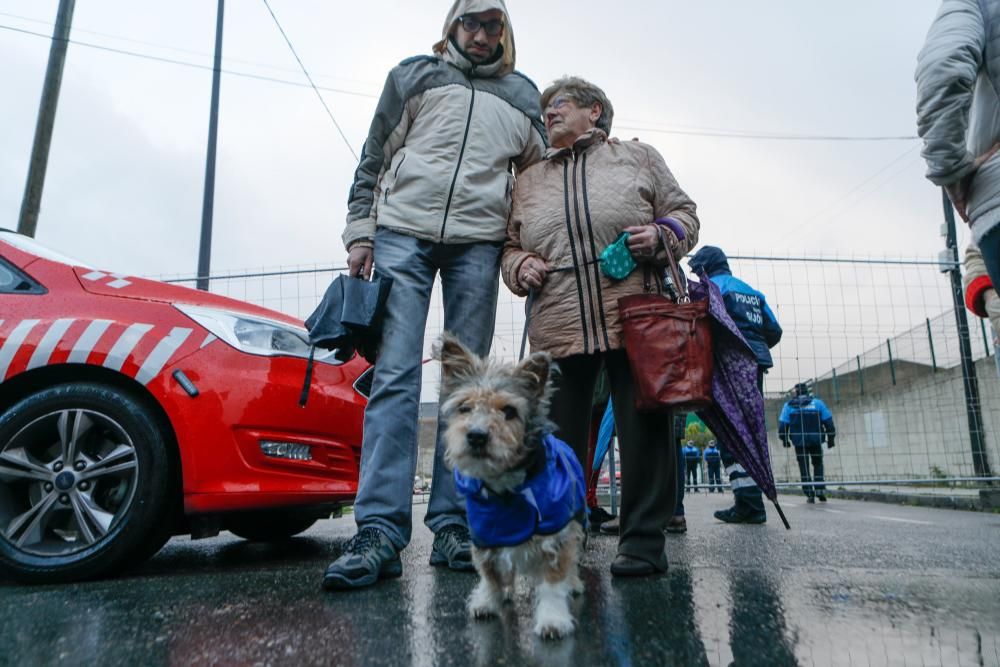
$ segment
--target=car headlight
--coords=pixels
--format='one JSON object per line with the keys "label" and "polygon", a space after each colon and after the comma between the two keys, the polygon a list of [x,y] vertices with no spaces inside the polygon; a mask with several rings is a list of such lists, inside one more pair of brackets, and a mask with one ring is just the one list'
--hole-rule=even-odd
{"label": "car headlight", "polygon": [[[262,356],[287,356],[308,358],[310,351],[307,329],[271,319],[227,310],[187,304],[174,304],[176,308],[221,340],[244,353]],[[317,349],[314,355],[314,360],[326,363],[337,364],[342,363],[334,358],[334,351]]]}

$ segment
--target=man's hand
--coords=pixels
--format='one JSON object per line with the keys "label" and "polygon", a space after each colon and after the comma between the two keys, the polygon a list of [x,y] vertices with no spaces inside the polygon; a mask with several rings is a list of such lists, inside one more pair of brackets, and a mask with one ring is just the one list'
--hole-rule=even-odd
{"label": "man's hand", "polygon": [[374,257],[373,249],[368,247],[354,247],[349,253],[348,264],[350,275],[356,277],[360,276],[367,280],[370,280]]}
{"label": "man's hand", "polygon": [[833,449],[835,446],[835,436],[831,435],[827,435],[827,441],[828,449]]}
{"label": "man's hand", "polygon": [[542,258],[535,256],[531,256],[523,261],[518,270],[517,280],[522,287],[536,289],[540,288],[544,282],[550,269],[549,265]]}
{"label": "man's hand", "polygon": [[972,168],[966,176],[959,181],[944,187],[953,205],[960,216],[966,223],[970,222],[967,211],[967,203],[968,189],[972,180],[981,166],[995,154],[1000,150],[1000,141],[983,154],[979,156],[974,160]]}

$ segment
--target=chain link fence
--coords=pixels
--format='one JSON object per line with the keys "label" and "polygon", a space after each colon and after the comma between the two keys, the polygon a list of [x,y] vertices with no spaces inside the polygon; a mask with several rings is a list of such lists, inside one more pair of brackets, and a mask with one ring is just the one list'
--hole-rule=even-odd
{"label": "chain link fence", "polygon": [[[782,449],[777,437],[777,417],[797,382],[807,381],[832,410],[838,433],[836,448],[826,451],[826,477],[835,484],[962,485],[979,488],[999,480],[994,473],[1000,469],[1000,374],[995,343],[987,324],[969,314],[970,366],[975,372],[975,393],[963,372],[961,339],[949,279],[937,259],[815,256],[801,257],[734,253],[729,260],[734,274],[764,293],[784,330],[782,342],[772,350],[775,364],[765,378],[766,412],[775,480],[791,486],[800,477],[793,449]],[[328,284],[345,267],[316,265],[233,272],[211,276],[211,291],[304,318],[315,308]],[[517,359],[524,323],[524,302],[500,284],[493,355],[506,360]],[[444,327],[440,291],[436,288],[425,327],[415,323],[413,335],[424,335],[425,356]],[[421,400],[431,415],[437,395],[438,367],[430,362],[425,365]],[[195,278],[170,276],[160,279],[194,286]]]}

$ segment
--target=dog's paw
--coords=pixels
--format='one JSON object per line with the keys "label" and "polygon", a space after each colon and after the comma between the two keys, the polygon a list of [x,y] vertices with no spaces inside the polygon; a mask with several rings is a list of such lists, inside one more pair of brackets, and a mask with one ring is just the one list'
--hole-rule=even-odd
{"label": "dog's paw", "polygon": [[481,620],[487,619],[498,616],[501,610],[501,604],[502,598],[498,595],[488,586],[482,582],[472,592],[467,605],[469,613],[474,619]]}
{"label": "dog's paw", "polygon": [[564,638],[572,634],[574,630],[574,623],[572,617],[567,614],[565,616],[559,617],[551,616],[547,618],[538,617],[535,622],[534,631],[536,635],[542,639],[549,640],[556,640]]}
{"label": "dog's paw", "polygon": [[475,603],[471,600],[468,605],[468,609],[471,617],[477,620],[486,620],[497,617],[499,615],[500,611],[499,607],[494,604],[488,603]]}

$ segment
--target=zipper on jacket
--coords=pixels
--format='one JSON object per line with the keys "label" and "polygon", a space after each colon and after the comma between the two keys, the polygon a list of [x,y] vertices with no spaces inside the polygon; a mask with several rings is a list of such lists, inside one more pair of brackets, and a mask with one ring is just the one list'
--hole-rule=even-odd
{"label": "zipper on jacket", "polygon": [[439,236],[439,240],[443,241],[446,223],[449,214],[457,179],[464,155],[470,128],[475,96],[475,86],[470,76],[469,81],[471,92],[469,108],[466,126],[461,147],[460,152],[447,199],[445,211]]}

